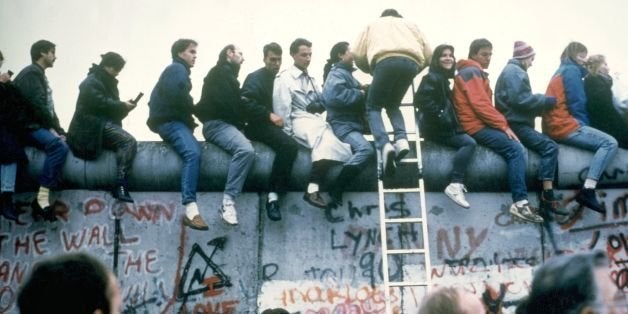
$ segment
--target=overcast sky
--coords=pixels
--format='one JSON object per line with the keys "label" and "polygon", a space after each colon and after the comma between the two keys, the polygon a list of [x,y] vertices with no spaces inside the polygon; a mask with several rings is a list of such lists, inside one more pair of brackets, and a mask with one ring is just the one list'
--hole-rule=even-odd
{"label": "overcast sky", "polygon": [[[54,93],[56,108],[63,127],[67,129],[74,111],[79,83],[84,79],[91,64],[100,62],[99,54],[109,51],[117,51],[128,61],[118,78],[121,97],[129,100],[142,90],[146,95],[124,122],[124,127],[141,140],[160,140],[157,135],[149,131],[145,123],[148,113],[148,97],[161,72],[170,62],[170,46],[177,38],[192,38],[199,42],[197,64],[192,70],[193,98],[199,99],[203,78],[216,61],[221,48],[231,43],[241,46],[245,59],[239,78],[242,83],[247,74],[262,66],[262,46],[276,40],[284,49],[283,69],[292,63],[288,50],[289,43],[299,36],[313,41],[313,58],[309,73],[322,81],[322,69],[332,45],[339,41],[353,42],[360,31],[386,8],[395,8],[406,18],[416,23],[426,35],[433,47],[441,43],[449,43],[455,46],[457,59],[466,58],[469,44],[473,39],[483,37],[491,40],[494,46],[494,56],[489,71],[493,86],[503,67],[512,54],[514,40],[525,40],[537,51],[535,63],[529,71],[533,90],[543,93],[550,78],[558,66],[560,53],[569,41],[576,40],[586,44],[590,54],[601,53],[607,55],[612,72],[628,73],[627,55],[628,28],[625,17],[628,7],[628,0],[585,1],[581,0],[527,1],[497,0],[465,1],[416,0],[410,1],[322,0],[301,1],[281,0],[254,1],[208,0],[182,0],[174,1],[152,0],[0,0],[0,47],[6,59],[1,72],[11,70],[16,73],[30,63],[29,50],[32,43],[40,39],[48,39],[57,45],[57,60],[54,67],[46,72]],[[364,83],[371,79],[368,75],[357,74]],[[202,136],[197,128],[197,138],[202,141]]]}

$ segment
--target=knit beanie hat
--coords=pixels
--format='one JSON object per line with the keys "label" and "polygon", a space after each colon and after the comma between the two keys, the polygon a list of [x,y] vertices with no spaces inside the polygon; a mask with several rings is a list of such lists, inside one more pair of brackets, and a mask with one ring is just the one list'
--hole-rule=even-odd
{"label": "knit beanie hat", "polygon": [[513,58],[521,60],[526,59],[536,54],[533,48],[526,43],[522,41],[517,41],[514,43]]}

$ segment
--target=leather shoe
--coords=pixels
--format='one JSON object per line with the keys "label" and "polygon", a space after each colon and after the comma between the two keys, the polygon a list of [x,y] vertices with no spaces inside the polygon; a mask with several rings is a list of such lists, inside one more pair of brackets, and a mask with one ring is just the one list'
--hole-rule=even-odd
{"label": "leather shoe", "polygon": [[304,195],[302,199],[312,206],[324,209],[327,207],[327,204],[318,191],[311,193],[307,193],[307,191]]}
{"label": "leather shoe", "polygon": [[35,221],[43,220],[51,222],[57,221],[57,217],[55,213],[54,214],[54,210],[51,206],[47,206],[44,208],[42,208],[37,201],[36,197],[31,203],[31,207],[32,211],[31,213]]}
{"label": "leather shoe", "polygon": [[208,230],[208,226],[204,221],[201,216],[197,214],[191,219],[189,219],[185,214],[183,217],[183,223],[184,225],[196,230]]}
{"label": "leather shoe", "polygon": [[1,214],[4,218],[17,222],[20,213],[15,206],[13,202],[13,198],[12,195],[13,193],[6,192],[2,192],[1,195],[1,204],[2,208],[1,210]]}
{"label": "leather shoe", "polygon": [[129,203],[133,203],[134,201],[130,195],[127,188],[123,185],[118,185],[120,186],[116,186],[112,192],[113,197],[119,200],[120,201]]}
{"label": "leather shoe", "polygon": [[276,199],[275,201],[271,201],[266,203],[266,209],[267,217],[272,221],[280,221],[282,218],[279,206],[279,202]]}
{"label": "leather shoe", "polygon": [[595,190],[587,188],[582,188],[577,195],[576,198],[577,203],[588,208],[597,212],[604,215],[606,214],[605,208],[601,206],[597,200]]}

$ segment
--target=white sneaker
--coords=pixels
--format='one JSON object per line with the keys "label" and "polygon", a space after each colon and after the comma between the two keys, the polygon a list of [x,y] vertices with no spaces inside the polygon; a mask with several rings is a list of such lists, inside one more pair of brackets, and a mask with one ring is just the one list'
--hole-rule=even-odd
{"label": "white sneaker", "polygon": [[382,149],[381,155],[382,153],[383,176],[386,177],[394,174],[396,169],[395,158],[395,151],[394,147],[390,143],[386,143]]}
{"label": "white sneaker", "polygon": [[233,202],[224,202],[219,211],[221,218],[228,224],[232,225],[236,225],[238,224],[236,208],[235,207],[235,203]]}
{"label": "white sneaker", "polygon": [[405,157],[409,152],[409,143],[407,139],[399,139],[394,143],[394,147],[396,156],[395,158],[397,162],[398,161]]}
{"label": "white sneaker", "polygon": [[446,188],[444,191],[447,196],[457,204],[462,207],[466,208],[470,208],[470,204],[466,201],[465,197],[464,192],[468,192],[467,191],[464,185],[460,183],[450,183]]}

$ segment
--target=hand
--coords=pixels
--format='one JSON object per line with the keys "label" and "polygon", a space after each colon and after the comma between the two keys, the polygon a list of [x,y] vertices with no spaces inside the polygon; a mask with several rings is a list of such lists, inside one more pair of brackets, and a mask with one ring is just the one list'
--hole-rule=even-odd
{"label": "hand", "polygon": [[132,110],[138,105],[131,100],[128,101],[124,102],[125,105],[127,110],[131,111]]}
{"label": "hand", "polygon": [[7,73],[4,73],[0,74],[0,83],[5,83],[10,81],[11,80],[11,76]]}
{"label": "hand", "polygon": [[514,132],[508,127],[508,128],[504,130],[504,131],[508,137],[509,138],[515,141],[520,142],[520,141]]}
{"label": "hand", "polygon": [[319,113],[319,114],[324,112],[325,110],[325,108],[323,104],[317,101],[314,101],[312,102],[306,106],[306,112],[314,114]]}
{"label": "hand", "polygon": [[274,125],[278,127],[283,128],[284,123],[282,117],[278,115],[271,112],[269,116],[270,120]]}

